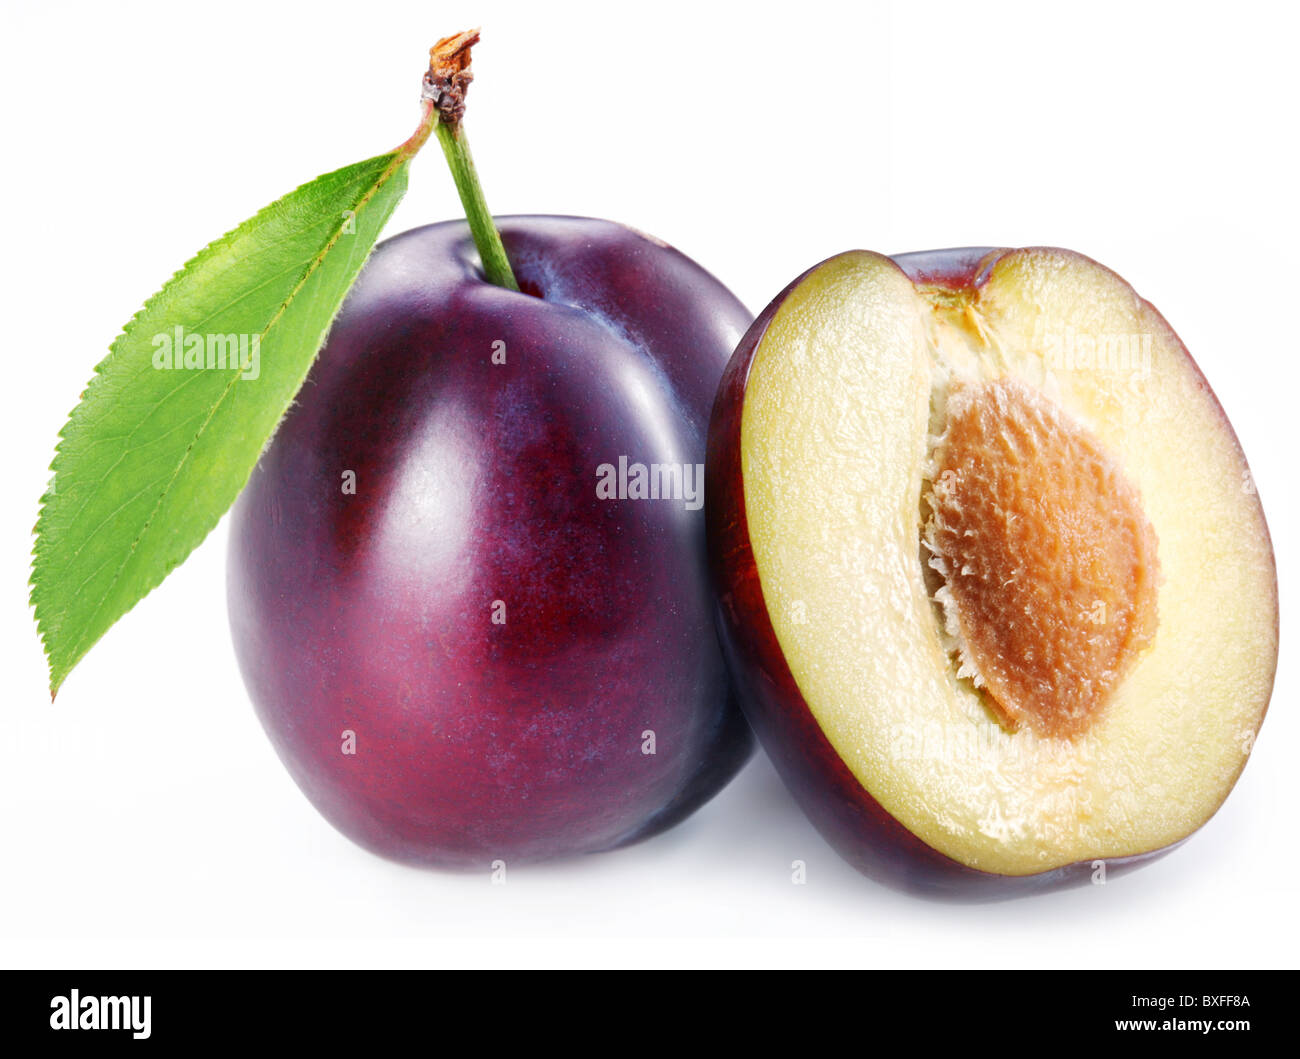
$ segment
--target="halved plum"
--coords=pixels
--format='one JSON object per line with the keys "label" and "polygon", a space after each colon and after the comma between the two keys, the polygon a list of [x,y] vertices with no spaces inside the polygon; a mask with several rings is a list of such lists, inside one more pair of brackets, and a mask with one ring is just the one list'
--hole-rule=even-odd
{"label": "halved plum", "polygon": [[1169,849],[1209,820],[1237,781],[1267,708],[1278,653],[1276,575],[1265,518],[1237,438],[1199,369],[1164,318],[1115,273],[1070,250],[964,249],[889,257],[857,250],[831,258],[800,276],[754,322],[724,374],[710,428],[707,487],[710,552],[724,641],[753,728],[803,809],[843,856],[872,877],[907,888],[984,899],[1093,878]]}

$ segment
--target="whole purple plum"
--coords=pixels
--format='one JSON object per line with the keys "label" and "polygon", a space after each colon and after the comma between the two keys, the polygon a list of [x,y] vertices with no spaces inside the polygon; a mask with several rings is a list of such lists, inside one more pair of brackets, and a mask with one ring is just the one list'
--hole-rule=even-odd
{"label": "whole purple plum", "polygon": [[379,245],[350,294],[297,400],[270,444],[232,514],[228,595],[234,640],[245,683],[274,747],[307,797],[336,828],[374,852],[408,862],[467,869],[607,849],[652,835],[683,819],[723,787],[751,754],[752,738],[734,700],[712,625],[701,489],[709,411],[719,377],[751,315],[716,279],[678,251],[611,221],[566,217],[514,217],[498,222],[521,293],[486,283],[466,224],[454,221],[411,230]]}

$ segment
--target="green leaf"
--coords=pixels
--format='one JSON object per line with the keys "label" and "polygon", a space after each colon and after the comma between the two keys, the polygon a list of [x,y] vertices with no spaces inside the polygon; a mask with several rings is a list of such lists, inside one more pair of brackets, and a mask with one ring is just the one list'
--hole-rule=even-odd
{"label": "green leaf", "polygon": [[[73,667],[112,624],[162,581],[208,534],[244,487],[265,444],[299,388],[348,290],[405,189],[410,152],[398,150],[319,177],[285,196],[201,251],[144,305],[112,345],[63,429],[51,468],[54,474],[37,522],[30,598],[49,662],[53,695]],[[178,339],[183,351],[179,366],[167,366]],[[196,341],[202,344],[201,367],[194,363]]]}

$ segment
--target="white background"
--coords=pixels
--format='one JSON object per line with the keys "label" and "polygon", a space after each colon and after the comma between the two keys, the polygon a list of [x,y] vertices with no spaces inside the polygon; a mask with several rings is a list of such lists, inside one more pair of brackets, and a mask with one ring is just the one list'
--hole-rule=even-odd
{"label": "white background", "polygon": [[[22,5],[7,11],[0,76],[5,118],[3,297],[6,334],[5,487],[0,593],[5,686],[0,726],[0,963],[21,965],[772,964],[1131,966],[1295,964],[1298,938],[1296,671],[1286,636],[1273,705],[1249,767],[1222,811],[1181,851],[1111,884],[992,906],[943,905],[900,895],[856,875],[810,829],[761,755],[717,800],[669,834],[631,850],[510,873],[508,884],[398,867],[353,847],[314,812],[278,762],[251,711],[230,648],[223,598],[225,525],[86,657],[51,707],[41,651],[25,598],[30,535],[57,431],[110,340],[144,299],[199,247],[304,179],[395,146],[414,128],[419,80],[434,38],[481,23],[467,127],[494,211],[584,214],[621,220],[668,240],[721,276],[756,313],[792,277],[821,258],[853,246],[892,252],[945,246],[1054,244],[1079,249],[1120,271],[1174,323],[1214,386],[1250,458],[1272,528],[1286,611],[1295,579],[1295,505],[1298,18],[1293,4],[963,3],[420,3]],[[437,149],[419,158],[389,233],[458,214],[458,203]],[[791,885],[792,860],[808,862],[807,885]]]}

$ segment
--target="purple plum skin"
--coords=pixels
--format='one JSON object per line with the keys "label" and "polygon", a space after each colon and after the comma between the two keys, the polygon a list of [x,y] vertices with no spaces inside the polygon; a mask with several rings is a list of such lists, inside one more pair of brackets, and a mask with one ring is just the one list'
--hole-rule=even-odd
{"label": "purple plum skin", "polygon": [[[325,818],[362,847],[409,864],[472,869],[608,849],[650,836],[687,817],[732,779],[754,749],[751,733],[734,699],[713,626],[702,507],[691,511],[683,501],[599,499],[596,468],[608,462],[703,464],[709,413],[719,377],[751,315],[716,279],[678,251],[612,222],[570,217],[509,217],[498,223],[523,294],[487,284],[466,225],[452,221],[408,231],[378,246],[346,301],[306,382],[231,515],[227,600],[237,657],[259,718],[292,777]],[[344,491],[345,472],[355,473],[355,494]]]}

